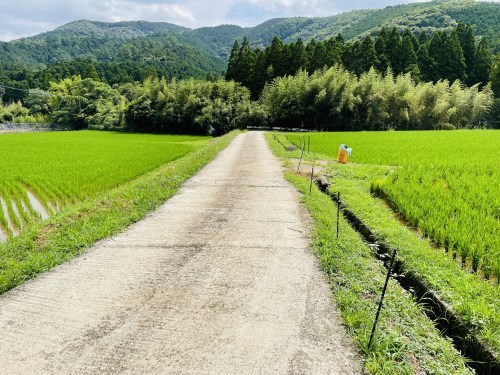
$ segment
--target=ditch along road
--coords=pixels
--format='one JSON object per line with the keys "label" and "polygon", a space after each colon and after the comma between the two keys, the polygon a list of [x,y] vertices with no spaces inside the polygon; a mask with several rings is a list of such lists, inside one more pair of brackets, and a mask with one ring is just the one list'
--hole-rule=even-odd
{"label": "ditch along road", "polygon": [[283,178],[280,163],[271,153],[261,132],[239,134],[216,159],[183,185],[179,193],[155,211],[120,234],[96,244],[82,255],[0,296],[0,373],[6,374],[358,374],[362,372],[361,360],[351,340],[346,334],[332,300],[330,289],[310,246],[308,216],[299,203],[299,194]]}

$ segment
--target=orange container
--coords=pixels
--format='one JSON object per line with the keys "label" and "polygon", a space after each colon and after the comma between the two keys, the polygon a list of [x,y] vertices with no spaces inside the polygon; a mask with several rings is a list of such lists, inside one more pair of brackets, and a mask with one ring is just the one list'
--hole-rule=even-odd
{"label": "orange container", "polygon": [[343,163],[347,163],[348,159],[348,152],[341,148],[340,147],[338,154],[338,162]]}

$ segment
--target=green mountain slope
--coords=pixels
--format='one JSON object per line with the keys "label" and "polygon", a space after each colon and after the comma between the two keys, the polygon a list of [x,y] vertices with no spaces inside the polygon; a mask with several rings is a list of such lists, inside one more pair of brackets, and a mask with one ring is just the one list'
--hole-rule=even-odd
{"label": "green mountain slope", "polygon": [[204,76],[207,72],[220,73],[225,69],[225,61],[207,45],[192,38],[186,38],[183,33],[189,29],[165,23],[137,22],[123,22],[114,24],[86,21],[76,21],[46,33],[5,43],[0,43],[0,67],[9,68],[43,69],[47,66],[60,62],[81,58],[92,59],[99,62],[117,62],[127,61],[137,63],[149,64],[153,62],[171,66],[174,71],[185,71],[186,75]]}
{"label": "green mountain slope", "polygon": [[132,64],[136,70],[142,66],[171,77],[205,77],[207,73],[218,75],[224,73],[230,49],[235,39],[243,40],[244,35],[248,37],[253,47],[268,46],[275,35],[287,43],[301,38],[306,42],[313,38],[323,40],[342,32],[347,40],[370,34],[376,34],[383,26],[431,32],[452,27],[462,22],[474,25],[477,36],[485,36],[496,52],[500,51],[500,4],[463,0],[457,1],[438,0],[430,2],[395,6],[372,10],[357,10],[329,17],[313,18],[300,17],[272,19],[250,29],[232,25],[223,25],[215,27],[206,27],[194,30],[172,24],[146,21],[109,23],[80,20],[62,26],[50,32],[9,42],[0,42],[0,82],[22,82],[30,74],[64,62],[80,59],[90,60],[100,64]]}
{"label": "green mountain slope", "polygon": [[272,39],[276,35],[285,42],[295,42],[299,37],[306,41],[315,38],[321,40],[334,36],[340,31],[347,40],[359,37],[368,34],[376,34],[383,27],[397,27],[402,30],[408,28],[415,32],[425,31],[433,32],[439,29],[447,29],[455,26],[460,22],[468,23],[473,25],[478,36],[486,36],[490,44],[496,51],[500,51],[500,4],[467,0],[452,1],[448,0],[439,0],[430,2],[393,6],[375,10],[358,10],[329,17],[315,18],[309,18],[301,17],[270,20],[245,32],[254,46],[260,44],[269,45]]}

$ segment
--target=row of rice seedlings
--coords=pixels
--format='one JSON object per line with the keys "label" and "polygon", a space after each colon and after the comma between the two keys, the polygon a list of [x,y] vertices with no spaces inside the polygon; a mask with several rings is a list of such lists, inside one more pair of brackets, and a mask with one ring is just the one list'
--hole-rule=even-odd
{"label": "row of rice seedlings", "polygon": [[6,213],[4,210],[5,204],[0,191],[0,231],[3,236],[8,237],[11,235],[11,230],[9,224],[7,220]]}
{"label": "row of rice seedlings", "polygon": [[27,224],[31,222],[30,216],[25,210],[23,206],[22,194],[17,188],[18,184],[14,184],[11,188],[12,193],[11,198],[11,203],[15,212],[15,216],[19,219],[19,230],[23,229]]}
{"label": "row of rice seedlings", "polygon": [[[383,132],[311,133],[306,136],[311,138],[311,148],[325,157],[336,157],[339,144],[345,143],[354,149],[350,160],[355,163],[379,164],[404,166],[396,171],[380,189],[393,203],[401,214],[427,237],[447,250],[466,267],[490,279],[500,279],[500,184],[498,169],[500,133],[493,131],[458,131],[454,132]],[[299,146],[304,136],[300,134],[286,134],[289,141]],[[376,190],[378,182],[374,182]]]}
{"label": "row of rice seedlings", "polygon": [[2,212],[3,220],[2,224],[6,232],[8,237],[13,236],[16,232],[16,228],[19,228],[19,224],[13,210],[10,199],[10,193],[8,188],[5,182],[2,184],[0,184],[0,211]]}
{"label": "row of rice seedlings", "polygon": [[[2,207],[0,214],[0,227],[3,227],[3,231],[7,232],[7,237],[11,237],[16,234],[26,226],[34,222],[42,220],[44,218],[39,212],[41,208],[45,209],[48,216],[54,212],[48,199],[57,196],[44,186],[33,183],[33,185],[37,186],[36,190],[16,181],[9,182],[4,182],[0,187],[0,195],[2,202]],[[39,204],[43,207],[34,207],[34,204]],[[34,198],[29,198],[31,193]],[[36,202],[31,201],[36,198]]]}
{"label": "row of rice seedlings", "polygon": [[421,236],[402,224],[382,200],[373,198],[370,192],[370,182],[375,178],[382,178],[390,173],[390,168],[385,167],[385,171],[381,170],[376,166],[342,165],[334,164],[327,174],[332,185],[330,192],[340,191],[344,203],[376,234],[377,238],[383,241],[392,248],[398,249],[398,254],[405,263],[407,269],[412,271],[416,277],[420,278],[448,304],[466,324],[469,324],[478,335],[494,348],[495,353],[499,353],[500,343],[500,316],[498,309],[500,298],[500,288],[493,283],[463,269],[452,257],[441,251],[436,251],[428,240],[422,240]]}
{"label": "row of rice seedlings", "polygon": [[41,216],[39,212],[34,208],[28,195],[28,191],[23,184],[20,183],[15,185],[21,200],[21,204],[23,207],[23,212],[25,213],[28,224],[29,223],[41,220]]}
{"label": "row of rice seedlings", "polygon": [[30,185],[26,184],[27,191],[31,193],[35,198],[42,206],[42,208],[46,211],[49,216],[54,213],[50,206],[49,202],[55,199],[55,195],[47,187],[47,186],[38,179],[34,179],[30,181],[29,180],[29,184]]}
{"label": "row of rice seedlings", "polygon": [[430,167],[426,166],[402,168],[390,175],[386,181],[372,181],[372,191],[383,194],[388,197],[398,210],[414,227],[418,227],[426,237],[431,238],[438,246],[442,246],[455,258],[460,258],[463,265],[483,274],[487,278],[500,280],[500,223],[497,217],[498,206],[496,202],[499,183],[497,174],[489,175],[482,167],[472,168],[449,166]]}
{"label": "row of rice seedlings", "polygon": [[61,200],[61,198],[64,194],[57,186],[56,184],[52,184],[48,181],[41,181],[39,185],[41,186],[46,196],[48,197],[44,204],[49,210],[51,215],[55,214],[58,210],[57,208],[58,204]]}

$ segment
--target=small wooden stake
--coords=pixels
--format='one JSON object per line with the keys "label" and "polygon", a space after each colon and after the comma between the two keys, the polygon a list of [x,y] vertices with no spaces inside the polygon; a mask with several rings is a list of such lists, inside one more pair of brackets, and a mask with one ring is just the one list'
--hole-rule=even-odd
{"label": "small wooden stake", "polygon": [[311,170],[310,185],[310,195],[312,195],[312,186],[314,173],[314,169],[315,165],[313,163],[312,172]]}
{"label": "small wooden stake", "polygon": [[301,164],[302,158],[303,158],[304,148],[306,147],[302,148],[301,149],[301,154],[297,170],[297,172],[299,172]]}

